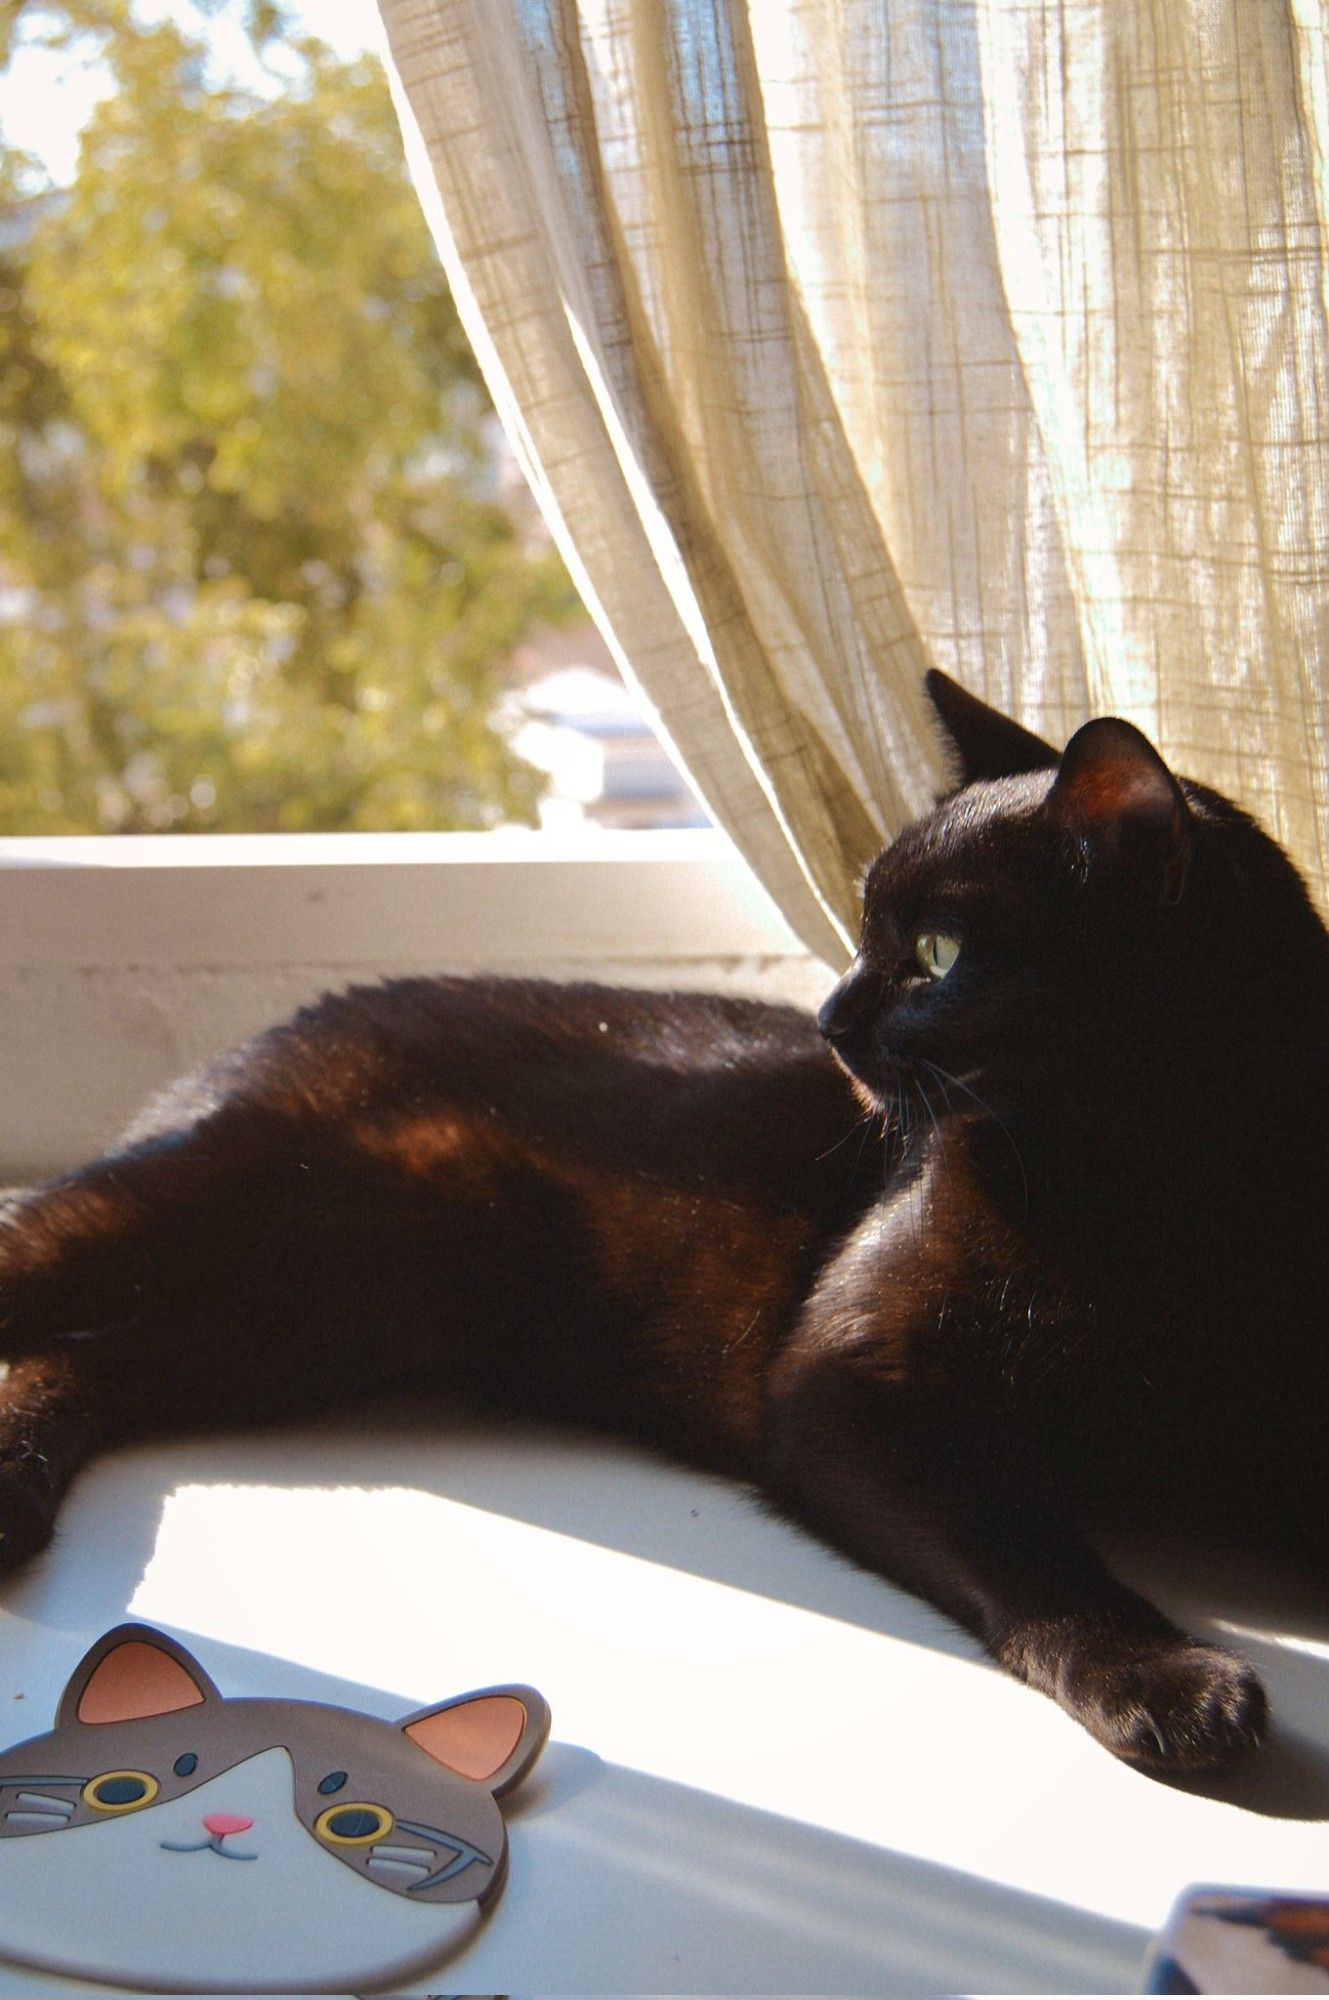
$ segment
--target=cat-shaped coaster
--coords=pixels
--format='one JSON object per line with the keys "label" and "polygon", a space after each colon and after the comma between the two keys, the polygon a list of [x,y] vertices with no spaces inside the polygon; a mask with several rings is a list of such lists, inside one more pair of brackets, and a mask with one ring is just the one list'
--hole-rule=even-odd
{"label": "cat-shaped coaster", "polygon": [[0,1754],[0,1958],[50,1971],[165,1992],[330,1991],[378,1984],[435,1964],[466,1935],[503,1885],[507,1858],[506,1828],[496,1800],[519,1784],[542,1750],[550,1726],[547,1704],[528,1686],[491,1687],[388,1722],[351,1710],[298,1700],[225,1699],[186,1649],[149,1627],[127,1623],[106,1634],[85,1654],[63,1692],[54,1729]]}

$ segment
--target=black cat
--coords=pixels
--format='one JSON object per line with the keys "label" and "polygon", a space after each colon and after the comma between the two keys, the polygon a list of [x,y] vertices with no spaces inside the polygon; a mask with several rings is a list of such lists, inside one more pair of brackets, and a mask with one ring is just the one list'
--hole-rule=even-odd
{"label": "black cat", "polygon": [[46,1542],[61,1491],[90,1449],[154,1430],[274,1418],[398,1385],[446,1386],[481,1402],[625,1432],[679,1457],[748,1479],[839,1549],[932,1600],[1123,1757],[1168,1770],[1212,1766],[1259,1737],[1265,1697],[1242,1661],[1191,1640],[1109,1574],[1082,1531],[1097,1513],[1147,1512],[1271,1536],[1329,1574],[1322,1431],[1329,1387],[1323,1309],[1329,938],[1287,858],[1236,807],[1171,773],[1139,732],[1119,720],[1088,723],[1061,755],[936,674],[929,689],[958,755],[962,786],[881,855],[868,874],[860,954],[821,1012],[820,1029],[797,1012],[735,1000],[519,981],[403,980],[326,999],[162,1098],[112,1154],[20,1200],[0,1232],[0,1353],[12,1359],[0,1409],[0,1550],[11,1564]]}

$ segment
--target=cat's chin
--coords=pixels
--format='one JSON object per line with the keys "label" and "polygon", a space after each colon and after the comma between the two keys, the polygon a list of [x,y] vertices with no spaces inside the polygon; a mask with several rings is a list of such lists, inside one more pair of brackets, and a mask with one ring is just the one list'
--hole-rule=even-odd
{"label": "cat's chin", "polygon": [[887,1099],[883,1087],[870,1082],[848,1063],[838,1050],[832,1050],[836,1063],[848,1081],[855,1099],[866,1114],[873,1117],[881,1117],[886,1113]]}
{"label": "cat's chin", "polygon": [[[467,1938],[479,1919],[475,1904],[418,1903],[371,1883],[326,1852],[294,1815],[294,1771],[287,1751],[273,1747],[182,1798],[92,1825],[0,1840],[0,1956],[24,1966],[131,1987],[189,1992],[323,1992],[376,1984],[437,1966]],[[201,1814],[233,1804],[239,1795],[253,1824],[242,1843],[251,1860],[232,1859],[198,1843]]]}

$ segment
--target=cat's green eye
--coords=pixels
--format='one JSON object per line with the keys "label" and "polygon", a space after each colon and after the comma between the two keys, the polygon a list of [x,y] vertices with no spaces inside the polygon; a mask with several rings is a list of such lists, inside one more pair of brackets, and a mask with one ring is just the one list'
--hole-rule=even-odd
{"label": "cat's green eye", "polygon": [[928,932],[920,934],[915,941],[915,956],[921,970],[930,978],[938,981],[945,978],[957,960],[960,949],[960,941],[949,934]]}
{"label": "cat's green eye", "polygon": [[324,1810],[315,1821],[314,1830],[322,1838],[336,1845],[361,1846],[383,1839],[393,1829],[394,1817],[385,1807],[362,1802],[349,1802],[335,1805]]}
{"label": "cat's green eye", "polygon": [[117,1770],[101,1774],[88,1782],[83,1788],[81,1796],[84,1802],[102,1812],[113,1813],[128,1812],[149,1804],[156,1798],[159,1788],[156,1779],[143,1771]]}

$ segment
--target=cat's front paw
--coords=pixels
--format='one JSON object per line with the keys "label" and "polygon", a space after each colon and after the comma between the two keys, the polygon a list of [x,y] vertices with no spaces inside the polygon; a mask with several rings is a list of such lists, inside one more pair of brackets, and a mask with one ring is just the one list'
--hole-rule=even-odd
{"label": "cat's front paw", "polygon": [[1065,1675],[1058,1699],[1107,1747],[1123,1759],[1157,1771],[1194,1772],[1218,1767],[1258,1744],[1267,1720],[1266,1696],[1253,1670],[1237,1656],[1214,1647],[1184,1641],[1115,1659],[1077,1662]]}
{"label": "cat's front paw", "polygon": [[58,1504],[53,1476],[46,1460],[34,1452],[26,1455],[0,1458],[0,1575],[12,1571],[41,1551],[51,1539]]}
{"label": "cat's front paw", "polygon": [[1064,1629],[1025,1635],[1021,1676],[1051,1695],[1104,1746],[1128,1762],[1159,1773],[1191,1773],[1219,1768],[1259,1743],[1267,1722],[1267,1701],[1259,1678],[1238,1655],[1176,1635],[1133,1635],[1100,1630],[1070,1634]]}

